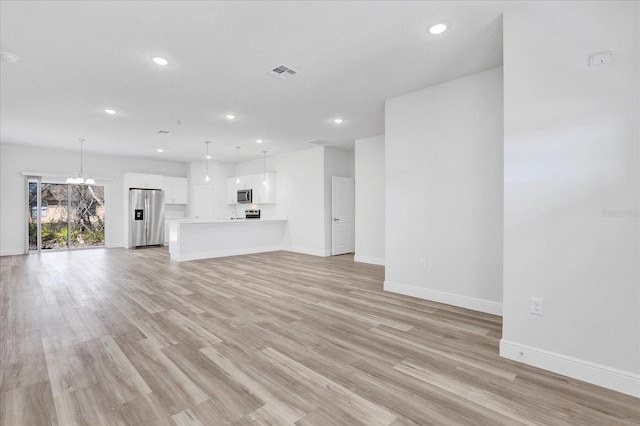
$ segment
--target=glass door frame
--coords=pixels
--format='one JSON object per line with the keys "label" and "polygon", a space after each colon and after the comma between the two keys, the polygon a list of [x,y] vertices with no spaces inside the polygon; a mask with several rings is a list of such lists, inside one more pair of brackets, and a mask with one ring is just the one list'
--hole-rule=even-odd
{"label": "glass door frame", "polygon": [[27,204],[28,213],[27,214],[27,225],[26,229],[27,235],[27,252],[36,251],[41,254],[42,240],[42,226],[41,222],[42,210],[42,198],[41,194],[42,190],[42,176],[27,176],[26,183],[27,200],[30,200],[31,190],[30,191],[31,185],[35,180],[36,188],[36,250],[32,250],[30,247],[30,219],[32,216],[31,206],[29,202]]}
{"label": "glass door frame", "polygon": [[[42,187],[43,183],[57,185],[65,185],[67,194],[67,236],[66,247],[46,249],[45,251],[64,251],[81,249],[103,248],[107,248],[107,226],[108,216],[106,209],[104,211],[104,235],[103,244],[99,246],[75,247],[71,245],[71,215],[71,208],[72,184],[69,184],[62,180],[58,182],[56,178],[50,178],[40,175],[25,174],[27,202],[26,239],[26,253],[42,253]],[[30,197],[30,183],[36,183],[36,215],[37,249],[31,249],[29,241],[31,209],[29,201]],[[103,203],[107,207],[108,190],[108,186],[104,184],[98,183],[91,186],[99,186],[103,188]]]}

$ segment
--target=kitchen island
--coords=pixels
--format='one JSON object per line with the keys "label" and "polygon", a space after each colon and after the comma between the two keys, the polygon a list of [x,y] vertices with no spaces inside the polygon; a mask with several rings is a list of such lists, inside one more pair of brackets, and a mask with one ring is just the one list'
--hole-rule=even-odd
{"label": "kitchen island", "polygon": [[287,219],[225,219],[221,220],[211,219],[191,219],[173,222],[170,226],[169,249],[171,260],[184,261],[275,251],[282,249]]}

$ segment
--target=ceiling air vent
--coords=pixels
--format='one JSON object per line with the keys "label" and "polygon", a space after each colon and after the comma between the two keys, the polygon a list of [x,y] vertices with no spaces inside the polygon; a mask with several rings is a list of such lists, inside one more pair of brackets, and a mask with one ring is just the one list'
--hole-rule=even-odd
{"label": "ceiling air vent", "polygon": [[163,134],[169,134],[172,132],[165,130],[160,130],[156,133]]}
{"label": "ceiling air vent", "polygon": [[281,65],[269,71],[268,70],[268,74],[283,80],[287,79],[292,76],[297,74],[297,71],[294,70],[283,65]]}
{"label": "ceiling air vent", "polygon": [[326,141],[316,139],[316,140],[307,141],[309,142],[307,143],[318,145],[326,145],[327,143]]}

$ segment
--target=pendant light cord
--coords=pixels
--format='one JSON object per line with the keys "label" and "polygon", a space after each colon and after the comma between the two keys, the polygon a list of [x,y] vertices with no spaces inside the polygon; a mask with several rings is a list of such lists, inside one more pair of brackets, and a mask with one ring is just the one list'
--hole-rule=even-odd
{"label": "pendant light cord", "polygon": [[209,182],[210,181],[209,172],[209,161],[210,157],[209,152],[209,147],[210,141],[204,141],[204,142],[206,145],[206,169],[205,182]]}
{"label": "pendant light cord", "polygon": [[267,151],[265,150],[261,152],[263,152],[263,184],[266,185],[266,155]]}
{"label": "pendant light cord", "polygon": [[238,183],[240,182],[239,175],[239,155],[241,147],[242,146],[236,146],[237,153],[236,170],[236,183]]}

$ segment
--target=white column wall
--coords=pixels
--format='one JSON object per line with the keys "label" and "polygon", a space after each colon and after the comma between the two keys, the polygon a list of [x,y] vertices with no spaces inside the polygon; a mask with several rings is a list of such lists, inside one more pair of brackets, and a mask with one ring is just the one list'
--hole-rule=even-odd
{"label": "white column wall", "polygon": [[[522,2],[504,15],[505,122],[504,221],[504,326],[501,355],[625,392],[640,396],[640,311],[639,192],[640,188],[639,155],[640,3],[621,1]],[[589,56],[611,50],[615,56],[615,63],[589,68]],[[543,299],[543,316],[532,315],[529,310],[532,296]]]}
{"label": "white column wall", "polygon": [[355,140],[355,172],[356,176],[355,187],[355,261],[384,265],[385,261],[385,152],[385,135]]}
{"label": "white column wall", "polygon": [[284,243],[285,247],[291,251],[321,256],[325,256],[324,215],[324,156],[322,148],[314,148],[277,156],[274,161],[278,184],[277,195],[277,210],[289,220]]}
{"label": "white column wall", "polygon": [[385,248],[386,277],[384,289],[499,315],[502,309],[503,115],[502,93],[503,75],[498,67],[386,101],[385,168],[386,179]]}

